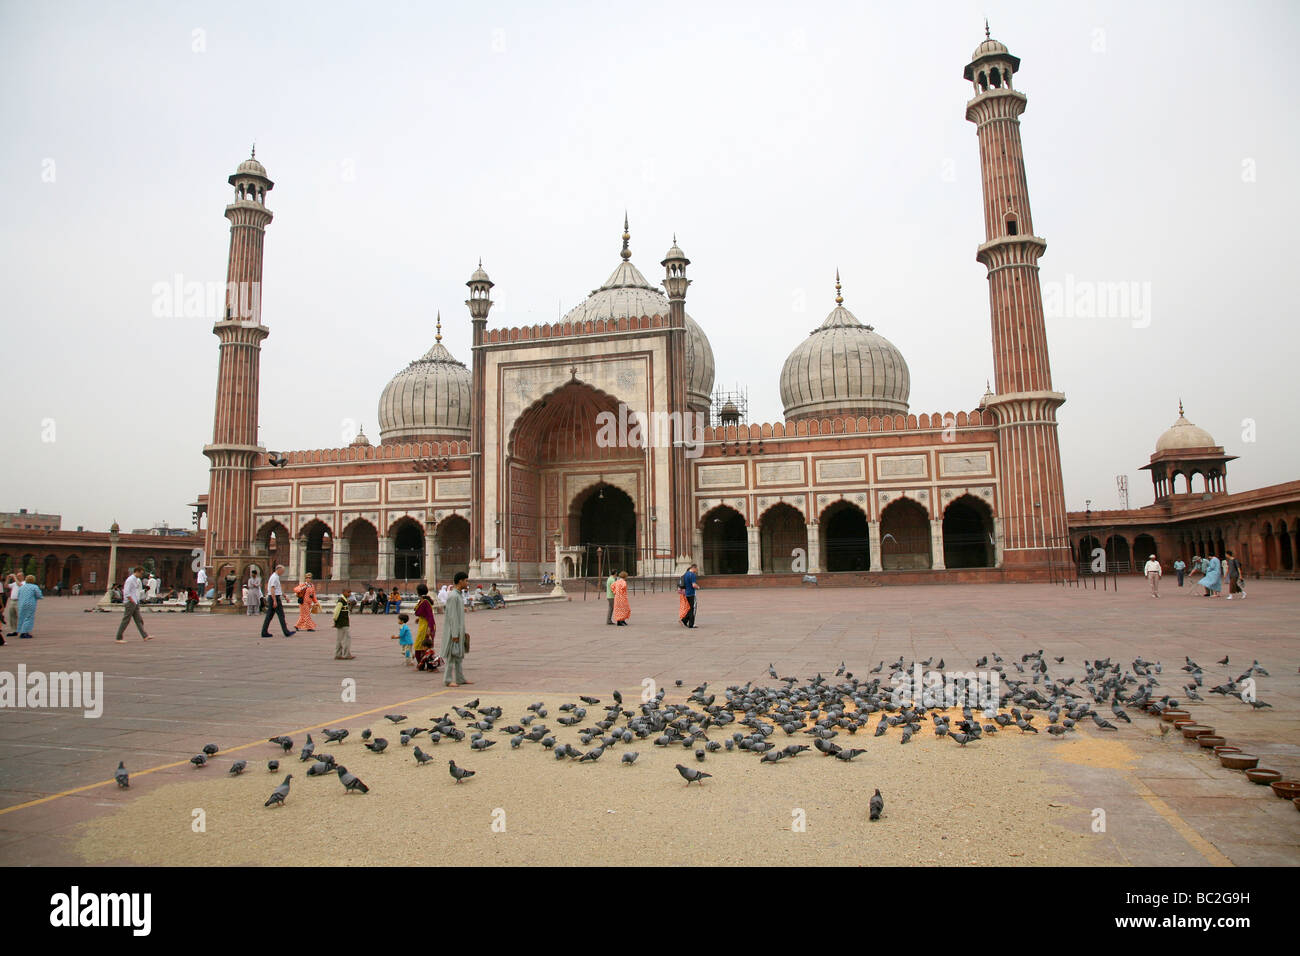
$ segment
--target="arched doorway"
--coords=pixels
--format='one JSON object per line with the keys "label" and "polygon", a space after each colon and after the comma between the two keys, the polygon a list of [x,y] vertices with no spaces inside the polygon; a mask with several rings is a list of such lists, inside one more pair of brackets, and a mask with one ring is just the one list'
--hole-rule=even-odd
{"label": "arched doorway", "polygon": [[1111,535],[1106,541],[1105,548],[1107,559],[1107,570],[1123,573],[1130,571],[1132,566],[1130,547],[1126,538],[1119,535]]}
{"label": "arched doorway", "polygon": [[867,517],[861,508],[851,502],[840,501],[831,505],[823,512],[820,523],[825,559],[822,565],[827,572],[846,571],[868,571],[871,565],[870,538]]}
{"label": "arched doorway", "polygon": [[79,556],[73,555],[68,558],[64,564],[62,582],[65,589],[70,589],[78,585],[84,586],[82,579],[82,562]]}
{"label": "arched doorway", "polygon": [[1134,570],[1140,572],[1151,555],[1160,556],[1155,540],[1151,535],[1143,533],[1138,535],[1134,540],[1133,551],[1133,560]]}
{"label": "arched doorway", "polygon": [[[273,569],[278,563],[289,567],[289,544],[290,538],[288,530],[284,525],[277,521],[270,521],[260,528],[257,535],[258,549],[267,556],[266,564],[268,569]],[[209,581],[213,582],[217,579],[210,576]],[[265,577],[269,578],[269,572]]]}
{"label": "arched doorway", "polygon": [[1085,570],[1090,570],[1091,564],[1095,551],[1102,546],[1098,538],[1092,535],[1086,535],[1080,539],[1078,551],[1078,561],[1081,567]]}
{"label": "arched doorway", "polygon": [[1295,566],[1294,554],[1292,548],[1292,536],[1286,523],[1280,522],[1278,528],[1279,556],[1281,570],[1292,571]]}
{"label": "arched doorway", "polygon": [[803,558],[801,569],[806,570],[809,565],[807,551],[807,530],[802,513],[787,503],[778,503],[767,510],[760,518],[760,543],[761,569],[765,572],[789,573],[795,569],[795,555],[797,551]]}
{"label": "arched doorway", "polygon": [[60,580],[61,569],[59,559],[53,555],[49,555],[44,559],[43,566],[43,571],[41,579],[41,586],[43,591],[51,591]]}
{"label": "arched doorway", "polygon": [[[467,519],[459,515],[449,515],[435,527],[435,545],[437,564],[435,571],[438,581],[430,580],[429,585],[434,591],[443,583],[450,583],[456,572],[462,570],[468,571],[470,556],[470,525]],[[492,564],[484,563],[484,572],[487,576],[495,574]]]}
{"label": "arched doorway", "polygon": [[945,568],[949,569],[962,568],[993,567],[995,562],[992,513],[988,505],[972,495],[966,494],[951,501],[944,512],[942,527]]}
{"label": "arched doorway", "polygon": [[636,512],[632,499],[627,493],[612,485],[601,482],[574,498],[570,521],[576,516],[577,544],[584,549],[583,559],[590,575],[626,570],[629,574],[636,574],[637,558]]}
{"label": "arched doorway", "polygon": [[400,520],[394,527],[391,533],[394,551],[394,577],[405,581],[422,579],[424,572],[424,534],[423,527],[413,519],[408,517]]}
{"label": "arched doorway", "polygon": [[378,532],[368,520],[355,519],[344,532],[344,538],[348,544],[348,580],[368,582],[378,576]]}
{"label": "arched doorway", "polygon": [[701,524],[704,574],[744,574],[748,572],[748,536],[744,518],[736,509],[723,505],[714,508],[705,515]]}
{"label": "arched doorway", "polygon": [[932,565],[930,523],[927,511],[923,506],[909,498],[899,498],[888,504],[881,514],[881,565],[884,570],[898,570],[929,569]]}
{"label": "arched doorway", "polygon": [[[304,573],[310,573],[317,582],[328,576],[332,547],[330,528],[318,519],[309,523],[303,530],[303,536],[305,540]],[[297,574],[296,569],[290,568],[290,576]]]}

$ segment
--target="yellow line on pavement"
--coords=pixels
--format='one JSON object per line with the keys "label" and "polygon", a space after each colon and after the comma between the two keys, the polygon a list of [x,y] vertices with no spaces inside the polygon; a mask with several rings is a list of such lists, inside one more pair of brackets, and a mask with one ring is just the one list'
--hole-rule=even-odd
{"label": "yellow line on pavement", "polygon": [[1222,867],[1230,867],[1235,865],[1231,860],[1205,839],[1171,807],[1138,778],[1133,777],[1132,781],[1136,790],[1143,800],[1168,823],[1199,853],[1212,865]]}

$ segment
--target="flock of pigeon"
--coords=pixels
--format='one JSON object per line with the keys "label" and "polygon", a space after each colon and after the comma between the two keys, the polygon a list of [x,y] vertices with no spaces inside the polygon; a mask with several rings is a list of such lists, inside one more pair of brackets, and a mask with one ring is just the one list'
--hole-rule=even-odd
{"label": "flock of pigeon", "polygon": [[[960,721],[943,708],[896,700],[894,687],[909,684],[912,666],[900,659],[887,666],[883,660],[862,681],[841,665],[831,678],[780,677],[770,664],[771,686],[728,686],[721,699],[703,682],[681,703],[666,703],[667,688],[636,706],[627,706],[619,691],[589,719],[588,709],[602,705],[599,698],[588,696],[560,705],[556,723],[576,733],[583,749],[562,741],[544,722],[550,713],[544,702],[531,703],[517,721],[498,727],[504,716],[501,706],[482,706],[477,698],[429,720],[429,726],[408,725],[407,714],[386,714],[401,747],[409,747],[417,768],[435,760],[421,747],[469,742],[470,752],[482,752],[507,739],[512,750],[532,744],[552,753],[557,761],[595,762],[619,746],[622,765],[635,765],[640,752],[626,748],[638,740],[691,751],[698,765],[720,751],[749,753],[768,765],[795,758],[811,750],[849,764],[867,748],[843,746],[837,740],[886,737],[893,730],[903,746],[928,725],[936,738],[946,737],[963,747],[1014,727],[1023,733],[1039,734],[1038,711],[1046,717],[1041,727],[1056,739],[1075,731],[1087,719],[1102,731],[1118,731],[1117,725],[1097,711],[1100,704],[1120,723],[1133,723],[1123,706],[1156,712],[1179,705],[1179,700],[1158,690],[1162,664],[1137,658],[1127,668],[1109,659],[1084,662],[1084,677],[1052,677],[1042,649],[1012,661],[1017,676],[1010,674],[998,654],[975,661],[975,668],[998,672],[1002,687],[997,706],[976,713],[969,704],[960,706]],[[370,788],[331,753],[318,753],[311,733],[297,753],[308,777],[336,775],[346,793],[368,793]],[[1236,697],[1256,708],[1271,706],[1254,698],[1252,678],[1269,674],[1256,660],[1242,675],[1210,688],[1210,693]],[[1191,679],[1182,689],[1188,699],[1202,700],[1196,690],[1204,685],[1204,670],[1188,657],[1182,668]],[[385,754],[390,741],[366,728],[359,736],[371,754]],[[675,769],[688,786],[714,776],[701,769],[677,763]],[[290,791],[291,772],[263,804],[267,807],[284,806]],[[346,728],[321,730],[325,745],[342,746],[351,734]],[[220,749],[209,743],[189,761],[197,768],[205,768]],[[868,802],[869,820],[880,820],[885,802],[878,787]],[[449,774],[458,785],[477,773],[448,759]],[[288,755],[296,748],[292,738],[279,735],[268,740]],[[115,777],[120,788],[130,787],[127,769],[120,763]],[[779,747],[775,741],[778,729],[788,738],[811,739]],[[241,759],[229,766],[230,775],[243,774],[248,762]],[[942,671],[945,662],[920,661],[920,665]],[[268,772],[279,772],[281,759],[269,759]],[[1215,663],[1227,667],[1228,657]]]}

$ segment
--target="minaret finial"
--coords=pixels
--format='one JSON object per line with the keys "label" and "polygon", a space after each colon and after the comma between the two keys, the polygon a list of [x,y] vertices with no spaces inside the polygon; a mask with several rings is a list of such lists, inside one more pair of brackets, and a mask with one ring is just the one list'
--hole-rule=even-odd
{"label": "minaret finial", "polygon": [[985,31],[986,39],[990,39],[990,31],[988,18],[986,16],[985,21]]}
{"label": "minaret finial", "polygon": [[435,341],[440,344],[442,340],[441,329],[440,310],[437,311],[436,332]]}
{"label": "minaret finial", "polygon": [[1179,403],[1179,413],[1180,417],[1184,417],[1184,413],[1183,402],[1180,396]]}
{"label": "minaret finial", "polygon": [[843,305],[843,298],[841,292],[841,284],[839,271],[837,267],[836,272],[836,299],[835,299],[837,306]]}
{"label": "minaret finial", "polygon": [[251,154],[251,158],[255,158],[255,140],[252,144]]}
{"label": "minaret finial", "polygon": [[630,235],[626,210],[622,238],[623,244],[621,254],[621,258],[625,261],[630,260],[630,251],[629,247]]}

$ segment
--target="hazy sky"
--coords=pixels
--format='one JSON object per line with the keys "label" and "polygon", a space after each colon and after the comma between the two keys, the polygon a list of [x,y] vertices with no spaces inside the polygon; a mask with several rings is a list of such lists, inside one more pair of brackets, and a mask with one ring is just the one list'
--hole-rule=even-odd
{"label": "hazy sky", "polygon": [[[24,507],[62,513],[65,527],[189,525],[188,503],[207,488],[217,354],[211,314],[156,314],[159,283],[225,281],[229,176],[254,141],[273,181],[265,260],[260,441],[270,449],[337,447],[350,419],[378,440],[377,399],[391,376],[431,345],[435,310],[442,309],[446,345],[469,363],[465,281],[480,257],[496,284],[491,326],[549,321],[576,304],[617,266],[624,208],[631,218],[633,261],[655,282],[674,231],[692,263],[687,308],[712,340],[719,384],[748,386],[753,421],[781,420],[778,376],[785,357],[833,306],[833,271],[841,269],[847,307],[900,348],[911,367],[913,413],[975,408],[992,368],[986,270],[973,259],[983,232],[975,127],[963,118],[972,90],[961,74],[989,16],[993,34],[1023,60],[1015,83],[1030,99],[1021,125],[1035,228],[1049,243],[1042,264],[1054,384],[1069,399],[1059,414],[1069,506],[1116,507],[1115,475],[1128,473],[1135,507],[1152,501],[1145,462],[1183,397],[1189,417],[1233,453],[1230,491],[1300,478],[1296,401],[1295,223],[1300,220],[1300,122],[1294,100],[1300,17],[1295,3],[987,3],[974,4],[824,3],[646,4],[0,3],[0,174],[10,191],[0,227],[0,270],[5,292],[5,466],[0,474],[0,511]],[[1103,315],[1087,296],[1121,282],[1131,295],[1122,315]]]}

